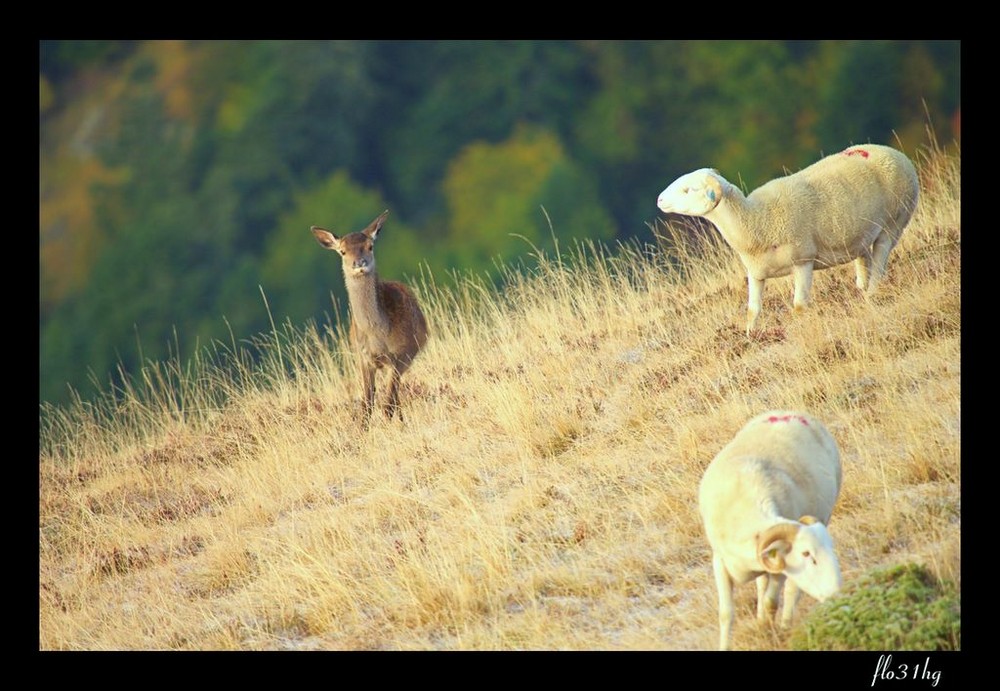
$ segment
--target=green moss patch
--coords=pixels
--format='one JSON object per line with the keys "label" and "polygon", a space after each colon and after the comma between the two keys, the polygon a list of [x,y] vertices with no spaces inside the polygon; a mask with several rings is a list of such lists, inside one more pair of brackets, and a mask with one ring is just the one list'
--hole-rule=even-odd
{"label": "green moss patch", "polygon": [[874,570],[849,584],[835,597],[817,606],[793,630],[789,643],[792,650],[960,650],[960,596],[955,586],[949,582],[938,581],[925,567],[914,563]]}

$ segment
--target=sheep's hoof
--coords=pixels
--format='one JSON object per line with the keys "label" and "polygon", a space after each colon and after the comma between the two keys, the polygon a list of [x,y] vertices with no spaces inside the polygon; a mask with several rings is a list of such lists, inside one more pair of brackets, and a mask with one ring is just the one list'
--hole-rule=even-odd
{"label": "sheep's hoof", "polygon": [[769,605],[766,605],[762,608],[758,607],[757,616],[757,621],[759,625],[768,625],[773,626],[775,621],[778,607],[776,602],[773,606]]}

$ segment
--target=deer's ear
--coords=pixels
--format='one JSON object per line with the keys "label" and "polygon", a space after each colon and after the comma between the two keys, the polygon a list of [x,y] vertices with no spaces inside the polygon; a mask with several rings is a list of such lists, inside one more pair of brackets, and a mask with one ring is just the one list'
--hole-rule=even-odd
{"label": "deer's ear", "polygon": [[372,240],[375,241],[390,211],[386,210],[370,223],[362,232]]}
{"label": "deer's ear", "polygon": [[339,248],[340,240],[335,235],[328,231],[317,226],[312,226],[311,231],[320,245],[329,250],[336,250]]}

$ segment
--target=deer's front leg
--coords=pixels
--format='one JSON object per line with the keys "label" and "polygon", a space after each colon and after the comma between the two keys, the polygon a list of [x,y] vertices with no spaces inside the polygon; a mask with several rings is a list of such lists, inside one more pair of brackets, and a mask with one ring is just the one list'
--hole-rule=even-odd
{"label": "deer's front leg", "polygon": [[362,394],[362,419],[365,425],[367,425],[371,417],[374,405],[376,365],[371,360],[365,359],[361,364]]}
{"label": "deer's front leg", "polygon": [[399,412],[400,419],[402,422],[402,413],[398,406],[399,392],[399,388],[401,373],[399,369],[395,367],[392,370],[387,401],[384,409],[384,413],[386,417],[391,419],[393,415]]}

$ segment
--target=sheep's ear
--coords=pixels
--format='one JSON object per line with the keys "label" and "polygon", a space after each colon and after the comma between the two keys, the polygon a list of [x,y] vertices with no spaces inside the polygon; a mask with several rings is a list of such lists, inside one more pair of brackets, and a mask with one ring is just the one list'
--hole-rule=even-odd
{"label": "sheep's ear", "polygon": [[362,232],[366,235],[374,242],[377,238],[378,234],[386,219],[390,210],[386,210],[370,223]]}
{"label": "sheep's ear", "polygon": [[324,229],[317,226],[312,226],[311,231],[320,245],[327,249],[334,250],[338,250],[340,243],[340,239],[332,233]]}
{"label": "sheep's ear", "polygon": [[759,556],[761,562],[767,571],[771,573],[781,573],[785,567],[785,556],[791,549],[791,544],[785,540],[776,540],[765,547],[761,552]]}

